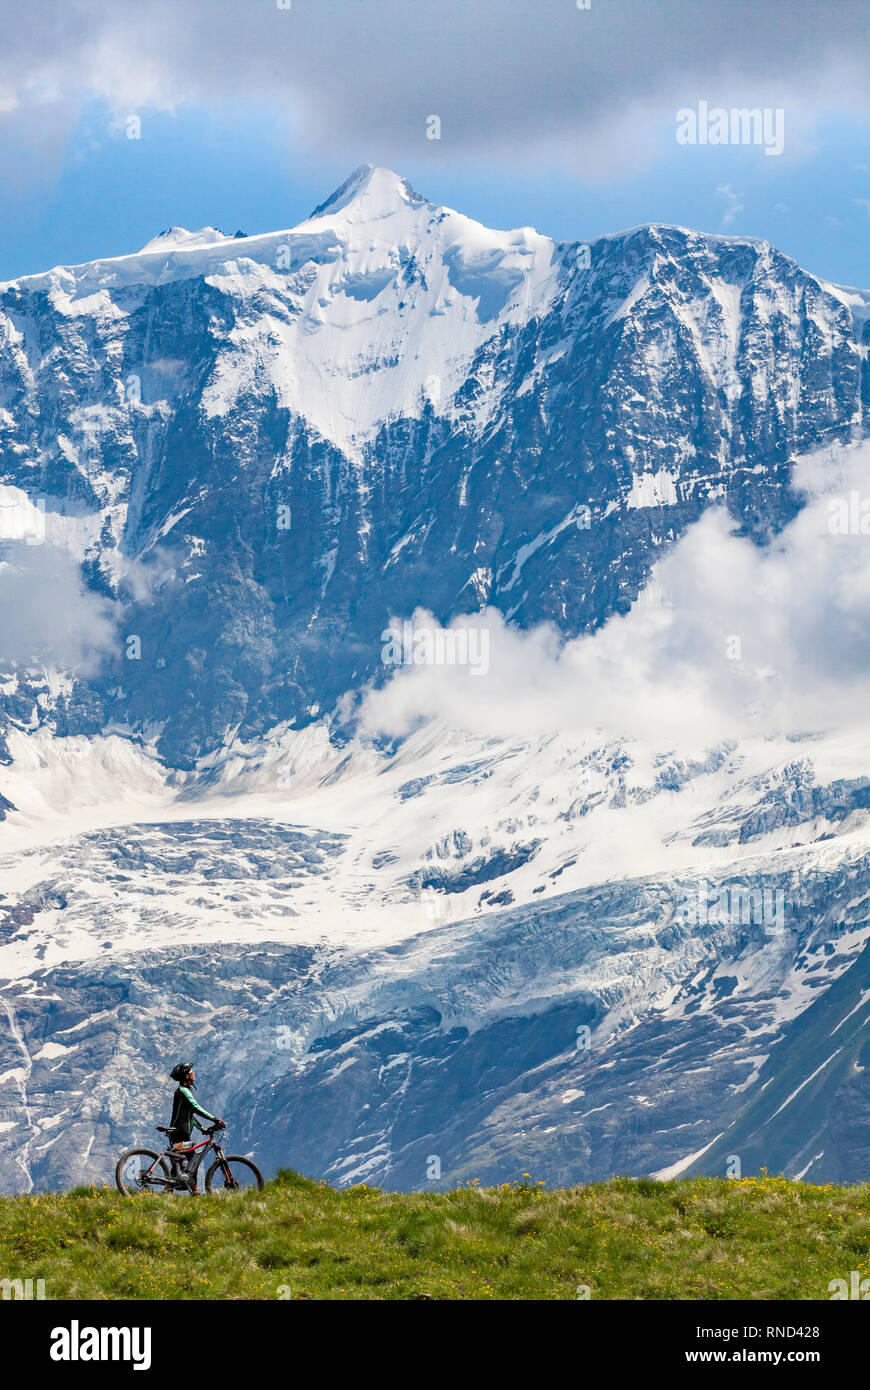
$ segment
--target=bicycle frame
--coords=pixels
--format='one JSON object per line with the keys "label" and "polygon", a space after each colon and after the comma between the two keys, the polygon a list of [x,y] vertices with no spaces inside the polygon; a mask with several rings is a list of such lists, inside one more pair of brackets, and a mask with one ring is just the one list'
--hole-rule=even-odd
{"label": "bicycle frame", "polygon": [[205,1157],[213,1153],[214,1159],[205,1169],[205,1193],[210,1195],[216,1192],[220,1178],[224,1190],[246,1192],[252,1186],[261,1192],[265,1185],[262,1173],[251,1156],[227,1153],[226,1125],[216,1123],[203,1132],[204,1138],[196,1143],[186,1140],[179,1146],[171,1142],[173,1132],[162,1126],[155,1126],[166,1138],[163,1149],[159,1153],[150,1148],[131,1148],[121,1155],[116,1164],[115,1179],[119,1191],[126,1197],[137,1193],[182,1192],[199,1194],[197,1179]]}
{"label": "bicycle frame", "polygon": [[[204,1141],[178,1150],[171,1144],[158,1155],[151,1167],[140,1174],[139,1182],[143,1186],[150,1185],[160,1185],[167,1189],[185,1188],[195,1185],[198,1171],[208,1152],[213,1149],[218,1161],[224,1161],[225,1155],[214,1134],[210,1133]],[[163,1159],[169,1159],[171,1177],[167,1179],[154,1172]],[[186,1160],[186,1166],[182,1171],[178,1163],[182,1160]],[[190,1154],[196,1154],[195,1158],[189,1159]]]}

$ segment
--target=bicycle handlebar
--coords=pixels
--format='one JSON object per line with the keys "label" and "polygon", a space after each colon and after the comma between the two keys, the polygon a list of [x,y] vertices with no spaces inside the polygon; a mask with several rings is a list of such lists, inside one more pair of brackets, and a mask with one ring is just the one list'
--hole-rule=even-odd
{"label": "bicycle handlebar", "polygon": [[[227,1127],[225,1123],[223,1124],[215,1124],[205,1129],[204,1132],[212,1136],[217,1133],[225,1131]],[[161,1125],[155,1125],[157,1131],[168,1136],[170,1133],[170,1129]]]}

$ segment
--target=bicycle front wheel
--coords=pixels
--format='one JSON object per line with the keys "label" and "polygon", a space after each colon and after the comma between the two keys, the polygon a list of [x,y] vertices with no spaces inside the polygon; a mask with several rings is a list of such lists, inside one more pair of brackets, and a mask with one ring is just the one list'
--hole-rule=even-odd
{"label": "bicycle front wheel", "polygon": [[131,1149],[123,1154],[116,1165],[115,1175],[117,1188],[124,1195],[156,1195],[166,1191],[165,1184],[170,1175],[165,1164],[156,1152],[144,1149]]}
{"label": "bicycle front wheel", "polygon": [[215,1161],[208,1169],[205,1180],[205,1192],[212,1195],[230,1196],[244,1191],[264,1189],[264,1181],[259,1169],[250,1159],[236,1155],[230,1155]]}

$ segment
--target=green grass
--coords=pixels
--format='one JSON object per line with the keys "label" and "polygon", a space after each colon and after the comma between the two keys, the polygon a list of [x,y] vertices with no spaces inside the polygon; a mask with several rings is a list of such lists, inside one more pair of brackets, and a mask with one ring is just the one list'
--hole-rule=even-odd
{"label": "green grass", "polygon": [[0,1278],[43,1278],[48,1299],[577,1299],[585,1285],[592,1299],[828,1299],[831,1279],[870,1275],[870,1186],[813,1186],[776,1177],[742,1179],[616,1180],[552,1192],[530,1181],[485,1190],[474,1185],[439,1194],[389,1194],[364,1185],[341,1191],[285,1171],[262,1192],[235,1197],[123,1197],[105,1188],[0,1199]]}

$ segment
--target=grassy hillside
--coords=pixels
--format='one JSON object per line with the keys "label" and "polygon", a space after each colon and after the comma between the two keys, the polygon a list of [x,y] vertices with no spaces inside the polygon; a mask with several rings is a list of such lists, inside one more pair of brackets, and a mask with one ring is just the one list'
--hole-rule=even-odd
{"label": "grassy hillside", "polygon": [[816,1187],[779,1178],[681,1180],[665,1183],[619,1179],[580,1188],[546,1191],[530,1181],[486,1190],[471,1186],[444,1194],[386,1194],[363,1185],[342,1192],[286,1172],[262,1192],[231,1198],[123,1197],[107,1189],[0,1199],[0,1278],[44,1278],[47,1298],[244,1299],[577,1299],[585,1285],[593,1299],[828,1299],[831,1279],[870,1274],[870,1185]]}

